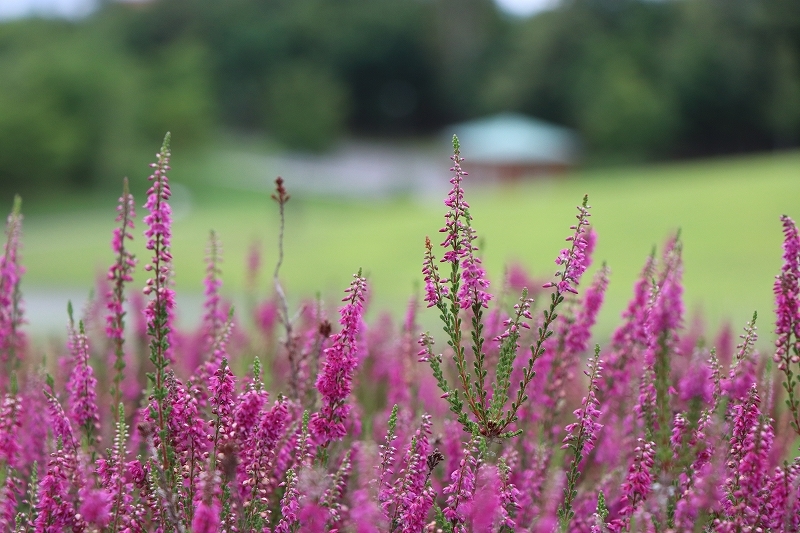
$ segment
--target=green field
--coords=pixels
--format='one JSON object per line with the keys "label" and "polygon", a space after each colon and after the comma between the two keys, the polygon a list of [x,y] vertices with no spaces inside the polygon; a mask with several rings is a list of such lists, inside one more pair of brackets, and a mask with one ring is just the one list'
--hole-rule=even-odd
{"label": "green field", "polygon": [[[601,318],[601,330],[609,331],[628,298],[635,278],[654,245],[660,246],[670,233],[681,227],[684,244],[686,299],[689,310],[702,309],[710,325],[729,318],[738,329],[756,309],[763,315],[762,334],[766,336],[772,307],[772,282],[781,264],[781,230],[778,218],[783,212],[800,220],[800,153],[795,152],[708,161],[580,171],[561,178],[495,188],[465,185],[478,233],[484,242],[484,262],[496,287],[509,260],[520,260],[538,277],[554,272],[554,261],[583,194],[589,193],[593,223],[599,235],[595,266],[606,260],[613,271],[606,306]],[[373,290],[372,312],[383,307],[398,310],[421,283],[420,267],[425,235],[438,242],[445,209],[438,198],[423,202],[408,199],[344,201],[295,194],[287,207],[286,259],[283,274],[288,290],[295,298],[320,292],[331,297],[341,293],[358,267],[363,267]],[[192,208],[183,215],[177,205],[173,250],[177,290],[196,293],[201,291],[208,230],[215,228],[224,244],[224,289],[233,296],[242,294],[247,248],[257,239],[264,245],[261,291],[266,294],[276,255],[278,212],[265,191],[241,191],[233,177],[247,171],[211,155],[173,162],[172,182],[185,184],[192,192]],[[25,287],[89,287],[112,259],[109,246],[116,196],[76,200],[68,197],[42,205],[22,205],[27,212],[24,234]],[[141,235],[144,208],[138,208],[136,253],[142,263],[147,260]],[[442,181],[449,178],[447,153],[442,155]],[[214,179],[230,186],[208,185]],[[291,193],[292,176],[285,176]]]}

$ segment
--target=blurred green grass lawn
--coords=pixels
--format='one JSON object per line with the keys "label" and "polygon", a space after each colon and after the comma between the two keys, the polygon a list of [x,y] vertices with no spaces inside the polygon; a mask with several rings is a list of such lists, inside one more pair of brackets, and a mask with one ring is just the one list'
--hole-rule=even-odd
{"label": "blurred green grass lawn", "polygon": [[[689,311],[702,309],[710,326],[729,319],[737,330],[758,309],[763,336],[772,326],[772,282],[781,265],[781,213],[800,220],[800,152],[785,153],[646,166],[585,170],[560,178],[487,188],[466,181],[465,189],[477,232],[484,243],[482,254],[495,289],[509,261],[521,261],[536,277],[546,277],[555,271],[554,259],[563,245],[582,195],[589,193],[593,223],[599,235],[593,270],[606,260],[612,271],[606,305],[600,319],[600,332],[607,333],[614,327],[648,253],[679,227],[684,241],[686,300]],[[359,267],[363,267],[372,289],[371,313],[387,308],[399,312],[413,293],[421,288],[420,266],[425,235],[438,243],[445,210],[440,198],[421,201],[404,198],[380,200],[322,198],[295,192],[287,207],[286,254],[282,275],[288,291],[296,299],[320,292],[331,301],[341,293]],[[237,177],[248,171],[220,153],[173,158],[172,182],[186,186],[192,193],[191,209],[183,214],[177,203],[173,247],[176,288],[180,292],[201,293],[208,230],[217,230],[224,247],[224,292],[239,297],[244,289],[246,255],[252,242],[260,241],[264,249],[260,290],[266,296],[277,253],[278,214],[267,188],[255,191],[239,189]],[[90,287],[113,259],[109,246],[117,197],[88,198],[66,196],[36,205],[22,205],[26,215],[24,234],[25,287]],[[149,260],[142,235],[145,197],[138,197],[135,251],[139,260],[136,287],[143,286],[142,265]],[[441,181],[449,180],[447,153],[442,154]],[[293,176],[284,176],[291,194]]]}

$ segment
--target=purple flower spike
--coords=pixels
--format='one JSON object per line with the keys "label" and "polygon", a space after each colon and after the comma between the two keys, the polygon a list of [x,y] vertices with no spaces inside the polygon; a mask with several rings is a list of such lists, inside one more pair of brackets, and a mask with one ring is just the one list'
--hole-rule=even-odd
{"label": "purple flower spike", "polygon": [[113,230],[112,247],[116,259],[109,269],[107,277],[110,282],[111,287],[106,296],[106,335],[112,342],[114,350],[114,364],[115,373],[112,386],[112,410],[116,420],[117,414],[117,408],[122,396],[121,387],[124,377],[123,372],[126,365],[124,349],[125,284],[134,280],[132,276],[136,263],[135,257],[125,246],[125,239],[133,241],[133,235],[129,230],[134,230],[135,207],[133,195],[129,191],[127,177],[123,183],[123,193],[119,200],[117,221],[120,225]]}
{"label": "purple flower spike", "polygon": [[603,304],[605,294],[608,284],[609,269],[605,265],[596,275],[591,286],[587,289],[583,299],[583,305],[577,310],[574,322],[568,331],[565,340],[565,351],[574,355],[584,352],[588,347],[588,343],[591,337],[591,329],[594,325],[598,314]]}
{"label": "purple flower spike", "polygon": [[317,380],[316,385],[322,397],[322,408],[311,417],[309,428],[317,443],[324,446],[334,440],[339,440],[347,434],[344,423],[351,408],[345,403],[352,389],[352,381],[358,361],[358,350],[357,337],[360,327],[366,288],[366,280],[359,271],[354,280],[346,291],[350,295],[342,300],[348,303],[340,309],[342,331],[333,337],[331,347],[325,350],[326,358]]}
{"label": "purple flower spike", "polygon": [[124,283],[132,281],[132,275],[136,262],[134,255],[125,246],[125,239],[133,241],[133,236],[129,230],[134,230],[135,208],[133,195],[128,192],[128,182],[126,177],[124,182],[123,193],[119,200],[119,204],[117,208],[118,215],[115,221],[122,224],[113,230],[112,249],[117,259],[108,271],[108,280],[112,282],[112,287],[108,295],[106,325],[106,333],[108,338],[120,341],[123,339],[124,295]]}
{"label": "purple flower spike", "polygon": [[663,342],[666,346],[674,348],[677,343],[677,330],[682,326],[684,311],[682,296],[683,292],[682,280],[683,268],[680,246],[677,235],[668,241],[663,256],[664,270],[655,294],[648,318],[647,326],[650,337],[650,347],[652,352],[656,352],[660,349],[658,344]]}
{"label": "purple flower spike", "polygon": [[554,262],[563,268],[555,274],[560,279],[556,282],[548,282],[543,288],[556,287],[558,292],[563,294],[568,292],[577,294],[577,287],[583,274],[589,266],[590,261],[587,256],[594,246],[595,238],[587,230],[589,214],[588,195],[584,197],[582,205],[578,206],[577,224],[569,227],[575,232],[566,239],[573,246],[562,250]]}
{"label": "purple flower spike", "polygon": [[[17,394],[7,393],[0,407],[0,465],[5,465],[11,469],[19,467],[20,458],[19,453],[20,449],[19,432],[22,426],[21,416],[22,408],[22,402]],[[4,483],[0,487],[0,529],[7,531],[13,530],[16,514],[17,494],[18,490],[13,476],[7,476]]]}
{"label": "purple flower spike", "polygon": [[465,533],[466,510],[474,495],[476,487],[476,478],[478,467],[478,450],[475,441],[471,440],[465,449],[463,457],[457,469],[451,473],[451,483],[443,488],[443,493],[447,495],[447,506],[443,511],[444,516],[453,524],[453,532]]}
{"label": "purple flower spike", "polygon": [[[775,361],[780,363],[782,358],[788,358],[795,363],[799,362],[797,354],[800,348],[800,235],[794,222],[789,216],[782,216],[784,239],[783,248],[784,252],[783,257],[784,262],[780,274],[776,279],[774,286],[774,290],[776,301],[776,333],[778,337],[776,344]],[[793,355],[786,355],[793,351]]]}
{"label": "purple flower spike", "polygon": [[8,218],[6,230],[6,241],[0,261],[0,391],[6,387],[11,370],[16,366],[16,362],[20,357],[24,343],[24,339],[19,329],[22,323],[22,315],[21,298],[19,288],[20,282],[24,269],[19,263],[20,238],[22,221],[20,196],[17,196],[11,213]]}
{"label": "purple flower spike", "polygon": [[564,439],[562,448],[574,448],[577,455],[587,456],[593,449],[599,432],[602,427],[597,421],[600,415],[599,402],[596,395],[597,385],[602,367],[602,363],[596,352],[594,357],[589,358],[587,365],[589,370],[584,372],[590,379],[588,395],[582,399],[582,407],[573,412],[578,421],[564,427],[567,434]]}
{"label": "purple flower spike", "polygon": [[800,363],[800,234],[794,221],[785,214],[782,218],[784,238],[783,249],[783,264],[780,275],[776,279],[774,286],[776,305],[776,332],[777,336],[774,360],[785,375],[784,386],[788,393],[788,403],[791,416],[791,424],[795,431],[800,435],[800,402],[796,393],[797,383],[796,372],[789,367]]}
{"label": "purple flower spike", "polygon": [[440,244],[444,248],[450,248],[445,254],[442,261],[457,264],[461,258],[467,254],[468,250],[465,245],[469,246],[471,235],[467,233],[471,217],[468,211],[469,205],[464,199],[464,191],[461,184],[467,173],[461,168],[461,164],[464,160],[460,155],[458,141],[454,137],[454,154],[451,158],[453,165],[450,170],[456,174],[450,180],[452,187],[444,201],[445,205],[449,208],[449,212],[445,215],[446,220],[445,226],[438,231],[446,234],[445,240]]}
{"label": "purple flower spike", "polygon": [[149,178],[153,183],[147,193],[148,197],[144,207],[150,212],[143,218],[147,228],[144,233],[147,240],[146,248],[153,251],[152,263],[145,266],[145,270],[152,273],[152,277],[147,280],[144,295],[154,295],[144,310],[148,329],[154,333],[163,357],[170,360],[171,344],[170,333],[172,329],[173,316],[175,304],[173,291],[170,287],[170,279],[172,271],[172,256],[170,251],[172,234],[171,227],[172,222],[171,208],[168,202],[171,194],[167,173],[170,169],[169,165],[171,154],[169,147],[169,134],[167,134],[162,149],[157,155],[158,162],[150,165],[155,171]]}
{"label": "purple flower spike", "polygon": [[221,298],[219,292],[222,285],[221,276],[221,269],[219,265],[222,261],[221,253],[222,248],[216,233],[212,230],[210,234],[207,255],[206,277],[204,279],[204,288],[205,301],[203,305],[205,312],[203,318],[203,326],[208,346],[212,345],[224,326],[226,320],[226,316],[222,308]]}
{"label": "purple flower spike", "polygon": [[634,452],[634,460],[629,469],[626,479],[622,485],[622,508],[618,517],[609,524],[609,532],[629,531],[631,518],[643,501],[647,498],[651,491],[652,480],[651,471],[655,462],[655,445],[652,441],[646,442],[640,438],[639,445]]}
{"label": "purple flower spike", "polygon": [[69,394],[68,401],[70,418],[84,431],[90,444],[94,444],[99,428],[99,417],[96,399],[96,387],[97,381],[94,376],[94,371],[89,362],[89,345],[82,321],[77,332],[72,331],[70,346],[73,366],[66,387]]}
{"label": "purple flower spike", "polygon": [[220,519],[220,510],[218,501],[214,499],[211,504],[207,504],[205,501],[201,501],[198,505],[192,521],[192,533],[214,533],[219,531]]}
{"label": "purple flower spike", "polygon": [[[449,209],[444,227],[440,229],[440,233],[445,233],[446,237],[441,246],[447,249],[441,261],[452,264],[453,279],[448,280],[452,283],[458,281],[456,274],[459,266],[461,270],[460,279],[461,283],[455,296],[461,308],[466,309],[476,306],[485,307],[492,296],[487,291],[489,283],[479,257],[474,254],[479,250],[473,243],[477,238],[475,230],[471,226],[472,217],[469,212],[469,205],[464,199],[464,191],[461,184],[467,173],[463,171],[461,164],[464,160],[460,155],[458,140],[454,136],[454,153],[451,157],[454,165],[450,170],[456,174],[450,180],[452,188],[444,202]],[[428,254],[426,254],[426,262],[423,271],[426,275],[426,294],[428,294],[430,273],[431,269],[428,265]],[[433,298],[426,296],[426,301],[431,302]],[[443,296],[439,290],[439,297]]]}
{"label": "purple flower spike", "polygon": [[297,485],[297,476],[293,470],[287,471],[287,479],[285,483],[285,491],[280,503],[281,513],[281,518],[275,528],[275,533],[291,533],[295,529],[298,522],[298,512],[300,508],[300,494]]}
{"label": "purple flower spike", "polygon": [[429,237],[426,237],[425,245],[426,249],[423,261],[423,267],[422,272],[424,276],[425,286],[425,295],[424,300],[428,303],[427,307],[432,307],[438,304],[442,298],[447,296],[448,292],[447,287],[443,286],[434,257],[432,253],[432,245]]}

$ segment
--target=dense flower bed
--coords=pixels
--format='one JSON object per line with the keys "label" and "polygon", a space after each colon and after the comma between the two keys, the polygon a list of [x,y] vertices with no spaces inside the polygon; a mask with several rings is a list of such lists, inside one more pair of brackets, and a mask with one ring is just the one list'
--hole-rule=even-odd
{"label": "dense flower bed", "polygon": [[[112,240],[114,258],[105,287],[75,321],[70,307],[66,348],[49,367],[32,354],[24,334],[19,251],[22,219],[18,200],[9,218],[0,269],[0,523],[1,531],[207,532],[220,531],[486,532],[755,531],[800,531],[800,458],[795,458],[800,419],[797,372],[800,367],[800,236],[793,220],[783,216],[784,262],[774,286],[776,301],[775,351],[763,359],[756,351],[756,315],[746,326],[737,347],[726,330],[710,344],[699,330],[683,330],[681,241],[670,237],[660,255],[648,257],[619,326],[603,347],[589,343],[608,282],[606,266],[586,281],[596,239],[587,198],[581,204],[552,280],[526,280],[517,304],[507,303],[522,274],[493,295],[480,261],[472,215],[464,195],[462,161],[456,139],[440,261],[433,242],[426,238],[423,259],[424,303],[440,315],[444,331],[439,344],[417,325],[418,302],[413,298],[402,326],[383,316],[368,326],[363,319],[369,284],[359,271],[346,291],[335,327],[317,299],[290,310],[279,279],[280,260],[274,271],[274,296],[250,309],[257,328],[236,327],[239,317],[221,297],[221,246],[213,232],[210,239],[203,320],[198,331],[176,331],[172,272],[168,137],[154,166],[144,220],[150,278],[142,292],[130,286],[137,261],[125,247],[134,234],[134,200],[125,187]],[[280,250],[282,255],[283,215],[290,198],[279,177],[274,197],[281,217]],[[257,256],[249,259],[252,276],[259,270]]]}

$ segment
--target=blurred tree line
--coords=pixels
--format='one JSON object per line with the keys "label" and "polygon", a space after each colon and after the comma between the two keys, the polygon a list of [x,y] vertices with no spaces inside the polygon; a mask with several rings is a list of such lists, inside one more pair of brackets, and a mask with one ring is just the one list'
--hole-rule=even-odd
{"label": "blurred tree line", "polygon": [[91,186],[136,170],[133,154],[155,146],[165,130],[171,130],[177,146],[204,146],[217,128],[268,133],[288,147],[324,151],[343,134],[397,136],[429,134],[452,122],[503,110],[516,110],[575,128],[583,135],[590,157],[669,158],[796,146],[800,138],[800,2],[793,0],[564,0],[560,8],[522,20],[502,15],[491,0],[166,0],[127,4],[105,1],[93,16],[79,21],[29,19],[0,23],[0,187]]}

